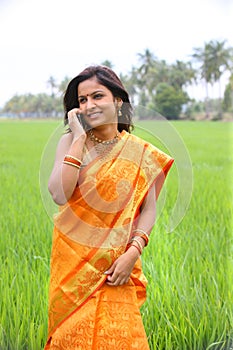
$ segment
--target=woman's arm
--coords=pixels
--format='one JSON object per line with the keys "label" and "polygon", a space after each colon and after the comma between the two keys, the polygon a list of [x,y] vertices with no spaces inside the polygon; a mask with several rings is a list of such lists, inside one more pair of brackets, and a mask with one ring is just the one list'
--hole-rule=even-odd
{"label": "woman's arm", "polygon": [[[115,261],[109,270],[104,273],[108,275],[106,284],[113,286],[121,285],[127,283],[130,277],[130,275],[136,262],[140,255],[139,251],[133,245]],[[141,211],[140,216],[138,220],[137,228],[145,231],[149,235],[152,229],[155,222],[156,214],[156,205],[155,186],[153,186],[148,193],[141,207]],[[143,249],[145,245],[145,240],[141,237],[136,237],[140,242]]]}
{"label": "woman's arm", "polygon": [[83,129],[77,118],[78,109],[74,109],[68,113],[69,127],[71,128],[71,132],[63,135],[60,140],[57,147],[55,159],[54,166],[49,179],[48,186],[49,191],[55,203],[59,205],[63,205],[70,199],[77,184],[78,179],[79,175],[79,169],[75,167],[68,164],[64,164],[63,162],[65,155],[70,155],[81,160],[83,156],[83,149],[85,142],[86,138],[86,134]]}

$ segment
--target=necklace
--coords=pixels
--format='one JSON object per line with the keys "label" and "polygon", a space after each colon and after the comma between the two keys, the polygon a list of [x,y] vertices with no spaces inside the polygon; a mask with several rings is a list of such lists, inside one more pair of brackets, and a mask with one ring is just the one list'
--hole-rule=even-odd
{"label": "necklace", "polygon": [[96,137],[94,134],[92,129],[91,128],[89,132],[90,134],[90,139],[94,144],[95,149],[98,155],[101,156],[102,159],[106,159],[106,158],[115,145],[118,141],[119,137],[119,133],[117,130],[117,132],[113,139],[109,140],[102,140]]}
{"label": "necklace", "polygon": [[117,132],[113,139],[109,140],[102,140],[96,137],[94,134],[92,129],[90,129],[90,139],[95,143],[100,143],[106,145],[112,144],[117,142],[118,140],[118,136],[119,132],[117,130]]}

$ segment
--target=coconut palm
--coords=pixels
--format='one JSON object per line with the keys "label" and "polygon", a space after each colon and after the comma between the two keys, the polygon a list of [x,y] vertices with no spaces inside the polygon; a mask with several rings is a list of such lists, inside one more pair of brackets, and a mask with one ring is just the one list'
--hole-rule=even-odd
{"label": "coconut palm", "polygon": [[209,96],[208,85],[211,81],[211,77],[209,65],[209,49],[208,44],[205,43],[204,48],[193,48],[194,52],[192,55],[193,60],[200,64],[199,70],[201,79],[203,79],[205,84],[206,96],[205,104],[206,112],[206,118],[210,117],[209,116]]}
{"label": "coconut palm", "polygon": [[[225,71],[230,70],[231,62],[232,62],[233,52],[231,47],[225,48],[226,40],[222,41],[212,40],[209,42],[204,44],[204,48],[194,48],[193,59],[201,64],[199,69],[200,69],[201,78],[204,79],[206,88],[206,112],[207,118],[209,114],[208,107],[208,102],[209,98],[208,93],[208,84],[214,85],[215,81],[219,83],[219,99],[220,103],[219,106],[221,106],[221,87],[220,80],[222,76]],[[219,111],[221,117],[221,108]]]}
{"label": "coconut palm", "polygon": [[233,56],[233,53],[232,48],[225,48],[226,40],[222,41],[213,40],[208,44],[209,60],[209,65],[211,77],[212,82],[215,83],[217,82],[219,86],[219,116],[221,117],[222,113],[221,106],[221,78],[223,74],[227,71],[231,69],[231,64]]}
{"label": "coconut palm", "polygon": [[55,95],[54,91],[55,89],[56,87],[57,89],[57,84],[55,78],[52,76],[50,76],[47,82],[48,87],[50,87],[51,91],[51,97],[54,97]]}

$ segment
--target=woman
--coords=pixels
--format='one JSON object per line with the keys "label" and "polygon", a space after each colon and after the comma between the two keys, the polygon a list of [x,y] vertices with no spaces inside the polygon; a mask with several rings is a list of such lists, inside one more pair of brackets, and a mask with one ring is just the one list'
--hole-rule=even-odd
{"label": "woman", "polygon": [[173,159],[150,144],[130,133],[132,129],[132,109],[128,95],[120,80],[112,70],[104,66],[92,66],[87,68],[70,82],[64,95],[65,123],[69,127],[58,143],[54,166],[49,181],[49,190],[55,203],[59,205],[59,212],[54,218],[54,231],[51,261],[51,273],[49,299],[49,330],[48,339],[45,349],[55,350],[96,349],[149,349],[139,309],[145,299],[146,279],[142,273],[140,257],[143,249],[148,243],[150,233],[155,221],[155,204],[166,175],[172,164]]}

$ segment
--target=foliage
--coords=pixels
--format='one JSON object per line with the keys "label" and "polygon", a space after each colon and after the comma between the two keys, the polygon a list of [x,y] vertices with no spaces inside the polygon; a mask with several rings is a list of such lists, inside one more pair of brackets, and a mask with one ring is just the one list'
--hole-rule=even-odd
{"label": "foliage", "polygon": [[223,108],[225,111],[229,111],[233,112],[233,73],[230,77],[229,82],[227,85],[224,93]]}
{"label": "foliage", "polygon": [[214,85],[215,81],[219,83],[219,94],[220,92],[219,101],[219,112],[220,118],[222,113],[221,104],[221,77],[225,71],[230,71],[233,67],[232,63],[233,53],[233,48],[231,47],[225,48],[226,41],[211,40],[210,42],[204,44],[204,48],[194,48],[194,52],[192,56],[195,61],[200,63],[199,72],[201,77],[204,81],[206,86],[206,113],[207,119],[209,116],[209,110],[208,99],[209,101],[208,84]]}
{"label": "foliage", "polygon": [[[160,60],[148,48],[142,53],[138,53],[138,65],[133,67],[129,73],[125,74],[119,74],[130,96],[132,104],[136,106],[136,113],[139,119],[144,119],[151,114],[151,109],[161,113],[166,117],[176,119],[181,117],[181,112],[186,106],[190,98],[187,94],[187,87],[204,80],[206,88],[206,116],[208,119],[210,115],[209,104],[209,85],[219,82],[219,92],[221,97],[221,78],[224,72],[232,70],[233,47],[226,47],[226,41],[212,40],[204,44],[204,47],[194,48],[191,61],[185,62],[178,60],[175,63],[169,64],[164,60]],[[6,104],[3,109],[3,113],[10,115],[16,115],[20,117],[46,116],[62,117],[62,94],[65,90],[70,79],[66,76],[59,84],[54,77],[50,76],[47,82],[51,94],[42,94],[34,95],[30,94],[13,96]],[[224,110],[230,111],[232,107],[229,103],[228,92],[226,92],[226,100],[224,103]],[[218,114],[221,119],[222,116],[222,101],[219,97],[218,110]],[[101,63],[113,69],[113,64],[108,59]],[[150,110],[140,116],[141,108]],[[198,66],[194,67],[195,62]],[[161,85],[163,88],[161,92]]]}
{"label": "foliage", "polygon": [[162,83],[157,86],[157,92],[155,96],[155,102],[156,108],[160,114],[164,116],[168,119],[178,119],[180,115],[182,108],[182,107],[188,100],[187,94],[186,94],[180,89],[175,89],[175,87],[171,86],[166,83]]}
{"label": "foliage", "polygon": [[60,97],[57,98],[53,95],[49,95],[45,93],[41,93],[36,95],[31,94],[19,95],[15,95],[6,103],[4,108],[4,112],[10,116],[16,115],[19,117],[34,117],[38,118],[43,117],[50,117],[52,116],[57,117],[62,115],[62,102]]}

